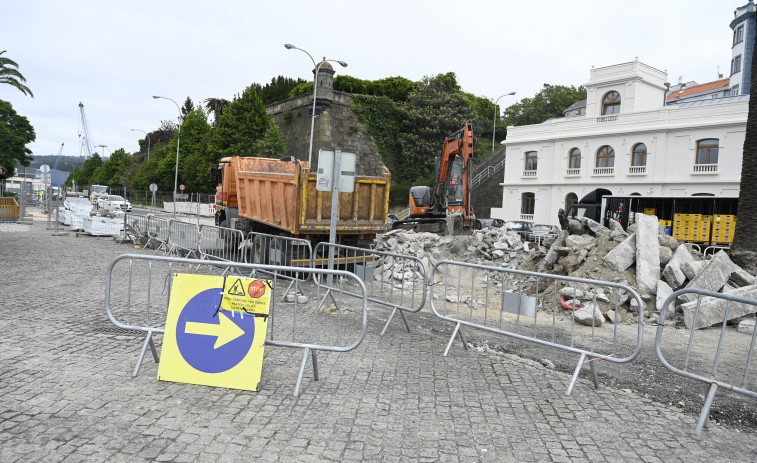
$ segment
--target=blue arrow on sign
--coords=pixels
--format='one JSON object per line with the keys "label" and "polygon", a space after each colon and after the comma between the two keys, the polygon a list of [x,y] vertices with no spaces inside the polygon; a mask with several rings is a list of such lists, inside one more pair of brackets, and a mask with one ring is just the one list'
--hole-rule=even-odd
{"label": "blue arrow on sign", "polygon": [[220,303],[222,288],[213,288],[201,292],[188,301],[178,318],[176,329],[176,339],[179,351],[186,362],[197,370],[208,373],[220,373],[232,369],[243,360],[250,350],[254,339],[255,317],[250,314],[216,309]]}

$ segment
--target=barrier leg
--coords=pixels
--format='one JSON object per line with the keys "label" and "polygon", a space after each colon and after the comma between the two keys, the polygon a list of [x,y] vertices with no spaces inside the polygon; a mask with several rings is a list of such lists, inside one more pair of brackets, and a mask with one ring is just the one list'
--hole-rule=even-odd
{"label": "barrier leg", "polygon": [[463,328],[460,328],[459,333],[460,338],[462,343],[465,350],[468,350],[468,342],[466,338],[462,329]]}
{"label": "barrier leg", "polygon": [[405,325],[408,332],[411,332],[409,325],[403,312],[405,312],[395,307],[392,312],[383,329],[381,333],[381,336],[383,336],[389,325],[393,319],[396,313],[399,311],[401,317]]}
{"label": "barrier leg", "polygon": [[598,373],[596,365],[596,361],[590,361],[590,368],[592,375],[593,381],[596,389],[600,389],[600,385],[598,379]]}
{"label": "barrier leg", "polygon": [[317,360],[317,350],[313,350],[311,351],[312,361],[313,365],[314,381],[319,381],[318,367]]}
{"label": "barrier leg", "polygon": [[303,357],[300,368],[293,395],[295,397],[299,396],[300,389],[308,356],[310,349],[309,347],[304,347]]}
{"label": "barrier leg", "polygon": [[717,384],[713,382],[710,386],[708,394],[703,407],[695,430],[695,434],[699,435],[704,427],[705,423],[709,416],[709,412],[718,388]]}
{"label": "barrier leg", "polygon": [[570,396],[572,392],[573,387],[574,387],[579,375],[581,368],[586,357],[586,353],[582,353],[580,357],[576,368],[572,377],[568,388],[565,394],[566,396]]}
{"label": "barrier leg", "polygon": [[[447,356],[450,349],[454,340],[460,331],[461,324],[457,323],[454,329],[447,346],[443,356]],[[466,344],[466,348],[467,350],[467,346]]]}
{"label": "barrier leg", "polygon": [[154,359],[156,363],[159,363],[159,358],[154,343],[152,339],[152,329],[148,330],[148,331],[140,353],[138,359],[137,363],[133,372],[133,377],[137,376],[140,369],[145,356],[148,344],[150,348]]}

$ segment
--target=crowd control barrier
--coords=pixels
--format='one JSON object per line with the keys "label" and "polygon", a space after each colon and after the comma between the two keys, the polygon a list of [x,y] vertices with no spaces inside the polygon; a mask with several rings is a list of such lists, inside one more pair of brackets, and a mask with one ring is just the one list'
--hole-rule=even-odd
{"label": "crowd control barrier", "polygon": [[[570,395],[584,363],[589,363],[594,384],[598,389],[597,359],[617,363],[626,363],[635,359],[642,349],[644,306],[638,292],[623,284],[450,261],[440,261],[432,269],[429,280],[429,300],[434,314],[441,319],[456,324],[444,353],[446,357],[455,338],[459,336],[467,350],[467,341],[462,327],[474,328],[578,354],[579,359],[566,393]],[[603,326],[604,314],[611,309],[618,315],[621,305],[630,298],[635,299],[638,305],[638,324],[635,344],[625,343],[618,337],[617,324],[610,328]],[[590,315],[588,326],[578,323],[575,307],[581,298]],[[558,328],[558,324],[570,326]],[[598,330],[604,331],[600,337]],[[582,319],[583,312],[577,317]]]}
{"label": "crowd control barrier", "polygon": [[[727,327],[727,320],[754,312],[757,300],[737,296],[698,289],[683,289],[672,293],[665,301],[660,314],[660,319],[665,321],[667,312],[675,309],[675,301],[683,296],[690,302],[684,303],[684,315],[689,331],[686,350],[683,358],[675,353],[681,350],[672,349],[666,354],[663,346],[682,338],[678,336],[669,338],[663,336],[666,327],[663,323],[658,326],[655,341],[655,350],[658,358],[664,366],[676,374],[708,385],[708,391],[695,430],[696,435],[701,433],[718,389],[725,389],[757,399],[757,393],[753,378],[750,382],[750,371],[757,338],[757,330],[753,330],[746,349],[745,335]],[[721,323],[720,332],[716,339],[707,332],[698,331],[704,319],[707,319],[706,327]],[[736,365],[732,362],[721,362],[721,355],[727,350],[743,360]]]}
{"label": "crowd control barrier", "polygon": [[170,232],[170,225],[168,219],[153,216],[149,216],[148,221],[148,236],[149,238],[145,246],[153,245],[156,249],[155,254],[162,249],[165,251],[167,246]]}
{"label": "crowd control barrier", "polygon": [[[312,254],[312,246],[308,240],[283,236],[253,232],[249,232],[245,244],[247,252],[244,254],[245,262],[295,267],[310,267]],[[281,296],[282,300],[296,298],[302,291],[301,284],[310,279],[310,274],[297,271],[280,276],[290,279],[290,284]]]}
{"label": "crowd control barrier", "polygon": [[15,198],[11,197],[0,197],[0,221],[18,221],[20,214],[20,209],[18,204]]}
{"label": "crowd control barrier", "polygon": [[146,245],[150,238],[149,235],[149,229],[148,225],[149,217],[127,213],[124,216],[124,234],[119,243],[129,240],[132,243],[140,245]]}
{"label": "crowd control barrier", "polygon": [[[173,279],[178,266],[186,273],[215,275],[222,279],[232,266],[247,272],[257,271],[268,275],[272,292],[269,309],[268,328],[265,344],[270,346],[303,349],[303,355],[294,390],[295,397],[299,394],[308,357],[312,358],[314,380],[318,381],[317,351],[347,352],[356,348],[365,337],[367,320],[366,310],[367,298],[365,286],[354,274],[345,271],[265,265],[147,255],[125,254],[114,259],[108,266],[105,287],[105,310],[110,321],[118,328],[145,334],[144,340],[132,376],[138,375],[148,348],[157,364],[159,357],[153,338],[155,334],[164,332]],[[281,302],[278,296],[290,279],[281,277],[296,271],[305,274],[318,283],[304,286],[307,293],[289,303]],[[318,310],[317,303],[325,293],[335,294],[338,302],[333,310]]]}
{"label": "crowd control barrier", "polygon": [[[381,335],[385,333],[398,311],[409,333],[410,327],[403,312],[416,313],[423,308],[426,298],[427,270],[423,261],[417,257],[322,242],[317,244],[313,256],[313,267],[327,266],[330,255],[335,268],[343,268],[350,270],[362,280],[368,292],[368,301],[391,308],[392,312],[382,330]],[[355,287],[356,293],[360,289]]]}
{"label": "crowd control barrier", "polygon": [[201,259],[209,259],[233,262],[244,262],[244,254],[246,250],[244,246],[244,235],[242,231],[228,228],[208,225],[201,225],[199,231],[200,235],[199,240],[199,253]]}
{"label": "crowd control barrier", "polygon": [[175,220],[172,220],[169,225],[168,246],[167,255],[176,255],[182,257],[194,257],[199,258],[199,228],[197,224],[188,223]]}

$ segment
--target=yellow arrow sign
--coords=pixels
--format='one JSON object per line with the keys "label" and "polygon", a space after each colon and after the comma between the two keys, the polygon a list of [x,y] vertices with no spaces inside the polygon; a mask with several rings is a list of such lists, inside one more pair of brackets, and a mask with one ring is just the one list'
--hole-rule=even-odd
{"label": "yellow arrow sign", "polygon": [[245,334],[244,330],[228,318],[224,313],[219,311],[219,324],[214,324],[186,321],[185,333],[190,334],[213,336],[218,336],[214,346],[214,350],[232,341]]}

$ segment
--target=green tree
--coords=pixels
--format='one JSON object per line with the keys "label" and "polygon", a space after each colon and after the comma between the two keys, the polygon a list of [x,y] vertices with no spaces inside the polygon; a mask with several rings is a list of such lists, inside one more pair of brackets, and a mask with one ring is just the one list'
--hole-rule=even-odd
{"label": "green tree", "polygon": [[279,76],[272,79],[270,83],[263,86],[256,84],[251,85],[258,93],[264,105],[268,105],[288,98],[290,91],[301,83],[306,82],[299,78],[295,80],[287,77]]}
{"label": "green tree", "polygon": [[228,100],[220,98],[208,98],[204,100],[206,113],[213,115],[213,125],[215,125],[220,117],[231,102]]}
{"label": "green tree", "polygon": [[214,161],[208,153],[207,148],[211,132],[211,127],[207,121],[207,116],[201,107],[188,114],[182,125],[179,164],[179,179],[187,188],[187,192],[209,192],[213,186],[210,180],[210,171]]}
{"label": "green tree", "polygon": [[180,109],[181,117],[181,122],[183,122],[187,116],[189,114],[194,111],[194,104],[190,97],[187,97],[185,101]]}
{"label": "green tree", "polygon": [[96,152],[93,156],[85,161],[81,168],[75,168],[73,172],[69,176],[66,182],[69,185],[74,180],[79,187],[84,188],[88,185],[97,184],[97,182],[93,180],[95,172],[105,163],[99,155]]}
{"label": "green tree", "polygon": [[574,103],[586,98],[586,90],[581,87],[544,84],[543,89],[532,98],[525,98],[505,109],[503,117],[504,126],[516,126],[538,124],[551,118],[564,117],[564,110]]}
{"label": "green tree", "polygon": [[105,185],[110,187],[123,186],[122,177],[124,173],[133,162],[130,154],[126,152],[123,148],[119,148],[111,154],[110,158],[98,166],[93,173],[90,179],[90,183]]}
{"label": "green tree", "polygon": [[36,135],[32,126],[26,117],[17,114],[10,103],[0,99],[0,168],[4,169],[7,176],[12,176],[17,163],[27,167],[32,160],[31,151],[26,145],[32,142],[36,139]]}
{"label": "green tree", "polygon": [[6,57],[1,56],[8,51],[6,50],[0,52],[0,79],[0,83],[11,85],[26,95],[33,97],[33,93],[31,91],[24,83],[26,79],[18,70],[18,64],[14,61]]}

